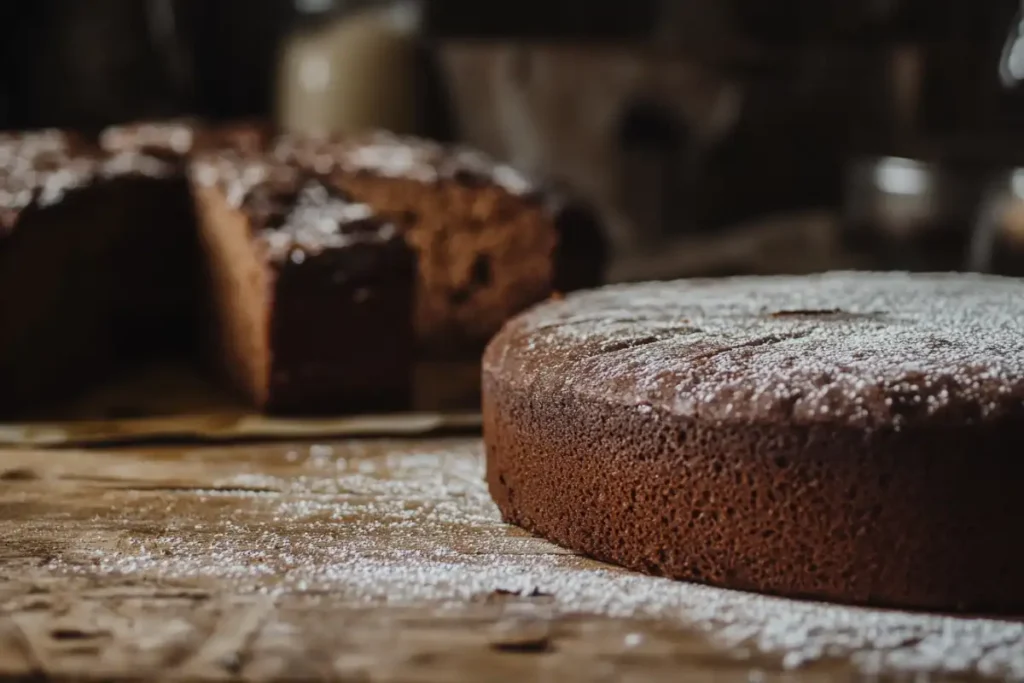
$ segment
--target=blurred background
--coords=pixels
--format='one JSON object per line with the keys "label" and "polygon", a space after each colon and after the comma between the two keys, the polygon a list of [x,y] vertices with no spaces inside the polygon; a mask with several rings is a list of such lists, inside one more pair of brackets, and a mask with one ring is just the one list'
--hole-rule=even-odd
{"label": "blurred background", "polygon": [[295,131],[344,133],[379,127],[470,143],[551,182],[571,187],[601,212],[612,249],[611,280],[742,273],[804,272],[847,267],[975,270],[1024,275],[1024,151],[1024,46],[1017,0],[638,0],[628,2],[413,0],[36,0],[0,3],[7,67],[0,76],[0,128],[20,129],[56,126],[94,131],[110,123],[191,115],[216,119],[267,118]]}

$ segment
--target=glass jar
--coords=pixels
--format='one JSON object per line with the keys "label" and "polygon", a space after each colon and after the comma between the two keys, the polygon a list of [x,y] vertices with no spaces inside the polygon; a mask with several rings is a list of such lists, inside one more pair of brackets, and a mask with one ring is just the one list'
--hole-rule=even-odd
{"label": "glass jar", "polygon": [[419,7],[417,2],[342,2],[338,0],[298,0],[299,21],[292,33],[285,39],[280,56],[277,92],[277,119],[282,128],[295,132],[317,135],[354,133],[371,129],[385,129],[400,133],[415,132],[418,116],[416,89]]}

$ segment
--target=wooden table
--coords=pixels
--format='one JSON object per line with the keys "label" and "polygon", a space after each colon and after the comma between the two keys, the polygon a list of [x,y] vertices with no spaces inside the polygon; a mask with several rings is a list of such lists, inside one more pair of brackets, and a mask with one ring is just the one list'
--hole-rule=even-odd
{"label": "wooden table", "polygon": [[297,680],[315,678],[385,681],[611,681],[714,680],[728,681],[885,679],[910,671],[933,671],[935,678],[1024,677],[1024,623],[872,611],[760,597],[640,576],[581,558],[501,523],[482,482],[483,465],[478,437],[410,440],[105,451],[8,451],[0,453],[0,675],[67,679]]}

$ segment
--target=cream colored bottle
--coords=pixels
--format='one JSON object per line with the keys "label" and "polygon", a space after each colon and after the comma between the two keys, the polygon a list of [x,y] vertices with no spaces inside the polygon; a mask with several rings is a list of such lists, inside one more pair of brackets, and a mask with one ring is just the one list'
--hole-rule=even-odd
{"label": "cream colored bottle", "polygon": [[336,0],[303,0],[297,6],[306,18],[284,42],[280,58],[277,91],[277,119],[282,128],[289,131],[315,135],[355,133],[375,129],[385,129],[400,133],[415,133],[418,117],[415,87],[416,71],[416,35],[418,24],[417,4],[413,2],[380,2],[352,11],[335,11]]}

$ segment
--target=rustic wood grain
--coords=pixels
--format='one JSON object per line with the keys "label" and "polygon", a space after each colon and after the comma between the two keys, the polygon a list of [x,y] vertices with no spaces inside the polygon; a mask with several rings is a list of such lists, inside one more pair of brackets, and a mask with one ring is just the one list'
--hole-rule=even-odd
{"label": "rustic wood grain", "polygon": [[394,681],[489,681],[846,680],[920,672],[970,678],[1024,676],[1024,625],[1002,621],[948,619],[789,602],[638,576],[578,557],[500,522],[483,486],[480,442],[478,438],[159,449],[146,451],[0,451],[0,676],[69,680],[297,681],[311,679]]}

